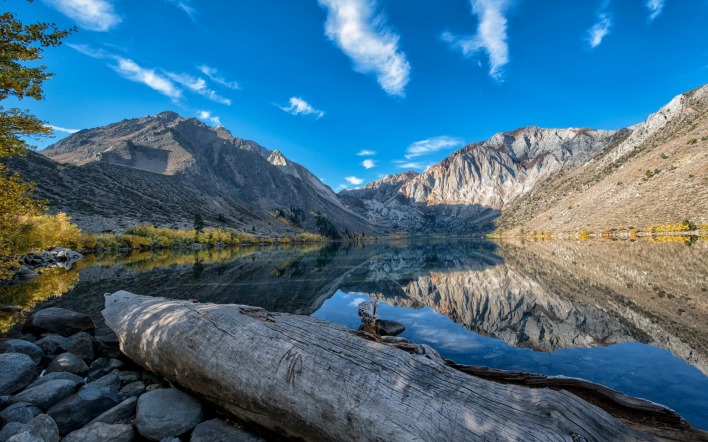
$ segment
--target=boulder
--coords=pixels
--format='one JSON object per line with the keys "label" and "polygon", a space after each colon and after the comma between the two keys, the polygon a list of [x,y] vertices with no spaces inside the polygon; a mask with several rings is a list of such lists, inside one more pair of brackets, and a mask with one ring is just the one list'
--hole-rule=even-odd
{"label": "boulder", "polygon": [[27,423],[43,412],[36,406],[30,403],[24,402],[19,402],[11,405],[4,409],[0,414],[3,424],[7,424],[11,422],[18,422],[23,424]]}
{"label": "boulder", "polygon": [[10,403],[12,396],[10,395],[0,395],[0,410],[1,410],[7,407]]}
{"label": "boulder", "polygon": [[147,392],[138,398],[136,414],[136,424],[139,434],[150,440],[158,441],[166,437],[179,436],[191,430],[203,419],[203,408],[201,403],[189,395],[175,388],[168,388]]}
{"label": "boulder", "polygon": [[0,356],[0,395],[14,394],[16,392],[21,390],[29,384],[34,379],[36,365],[30,356],[22,353],[2,353]]}
{"label": "boulder", "polygon": [[61,442],[94,442],[98,441],[105,442],[131,442],[135,439],[136,435],[132,425],[122,424],[118,424],[114,425],[101,422],[96,422],[85,427],[69,433]]}
{"label": "boulder", "polygon": [[146,386],[144,382],[140,381],[136,381],[126,385],[121,389],[119,393],[119,397],[124,400],[130,397],[137,396],[135,397],[142,395],[146,390]]}
{"label": "boulder", "polygon": [[33,360],[35,364],[39,364],[45,354],[42,349],[33,343],[28,341],[17,339],[9,339],[2,344],[2,353],[22,353],[28,355]]}
{"label": "boulder", "polygon": [[50,355],[54,355],[63,352],[66,344],[66,338],[60,335],[54,334],[47,334],[40,339],[34,342],[34,344],[41,348],[45,354]]}
{"label": "boulder", "polygon": [[90,366],[88,373],[88,377],[91,379],[97,379],[102,377],[114,370],[121,369],[125,364],[121,361],[117,359],[111,358],[99,358],[94,361]]}
{"label": "boulder", "polygon": [[117,370],[114,371],[88,384],[82,388],[107,387],[114,387],[119,391],[121,383]]}
{"label": "boulder", "polygon": [[96,344],[96,350],[99,355],[111,358],[117,358],[122,356],[119,346],[119,342],[117,336],[110,329],[99,336],[96,336],[95,342]]}
{"label": "boulder", "polygon": [[126,422],[135,416],[138,397],[130,397],[117,405],[101,414],[91,421],[89,425],[96,422],[101,422],[109,424],[113,424],[121,422]]}
{"label": "boulder", "polygon": [[5,442],[12,436],[20,432],[25,428],[25,424],[18,422],[10,422],[4,426],[0,432],[0,442]]}
{"label": "boulder", "polygon": [[79,376],[72,373],[66,372],[54,372],[43,375],[44,376],[37,379],[28,386],[27,389],[33,388],[53,380],[68,380],[72,381],[77,385],[81,384],[84,382],[83,378]]}
{"label": "boulder", "polygon": [[28,403],[45,410],[57,403],[73,394],[76,389],[76,381],[56,379],[42,384],[35,387],[26,389],[13,397],[12,401],[14,404],[21,403]]}
{"label": "boulder", "polygon": [[59,442],[60,438],[57,426],[53,419],[45,414],[40,414],[29,422],[18,432],[7,440],[7,442]]}
{"label": "boulder", "polygon": [[50,373],[55,372],[67,372],[79,375],[80,374],[85,374],[89,369],[88,365],[81,359],[77,356],[71,353],[66,352],[61,354],[54,359],[46,370]]}
{"label": "boulder", "polygon": [[266,440],[241,429],[237,428],[219,419],[212,419],[201,423],[197,425],[191,435],[190,442],[260,442]]}
{"label": "boulder", "polygon": [[90,317],[84,314],[61,308],[51,307],[36,312],[32,315],[28,319],[23,328],[23,332],[28,333],[33,333],[39,335],[46,332],[58,334],[67,337],[84,330],[90,334],[94,334],[95,330],[95,326]]}
{"label": "boulder", "polygon": [[376,319],[375,324],[379,335],[384,336],[396,336],[400,334],[405,330],[405,326],[397,321],[389,320]]}
{"label": "boulder", "polygon": [[85,332],[79,332],[67,338],[63,347],[66,351],[71,353],[86,361],[92,361],[94,358],[93,337]]}
{"label": "boulder", "polygon": [[119,403],[118,396],[118,392],[116,386],[93,386],[89,384],[82,388],[76,393],[53,406],[46,413],[55,420],[61,434],[66,434],[81,427],[102,413],[110,409]]}
{"label": "boulder", "polygon": [[118,372],[119,379],[123,382],[127,382],[129,383],[137,381],[142,379],[142,375],[141,372],[135,371],[122,371]]}

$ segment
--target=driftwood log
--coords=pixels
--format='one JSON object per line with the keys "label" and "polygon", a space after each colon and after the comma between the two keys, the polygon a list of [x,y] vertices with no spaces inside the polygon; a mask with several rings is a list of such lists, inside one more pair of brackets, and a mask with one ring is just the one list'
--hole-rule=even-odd
{"label": "driftwood log", "polygon": [[104,316],[109,327],[116,332],[123,352],[138,364],[224,408],[238,417],[255,423],[285,436],[309,440],[361,441],[366,440],[395,441],[508,440],[528,441],[560,441],[663,440],[661,436],[640,431],[569,392],[499,383],[466,374],[429,355],[416,355],[360,337],[346,327],[309,317],[274,313],[248,306],[204,304],[142,296],[120,291],[106,297]]}

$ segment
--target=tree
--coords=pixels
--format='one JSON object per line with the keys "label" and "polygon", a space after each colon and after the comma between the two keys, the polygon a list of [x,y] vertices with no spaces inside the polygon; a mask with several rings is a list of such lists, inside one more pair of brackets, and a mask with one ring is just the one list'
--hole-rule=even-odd
{"label": "tree", "polygon": [[[43,83],[53,76],[46,71],[46,66],[31,64],[40,60],[44,48],[60,46],[62,39],[69,35],[75,29],[59,30],[55,24],[40,23],[25,25],[10,12],[5,12],[0,15],[0,158],[26,154],[29,147],[25,139],[48,135],[51,131],[44,123],[29,112],[15,108],[6,109],[1,103],[12,96],[20,100],[28,97],[37,100],[43,100]],[[19,175],[8,170],[4,164],[0,164],[0,280],[8,277],[13,273],[10,269],[17,264],[17,254],[13,247],[12,236],[17,230],[19,217],[37,215],[45,209],[45,203],[31,198],[33,185],[22,181]]]}
{"label": "tree", "polygon": [[201,214],[197,213],[194,218],[194,223],[193,225],[195,233],[195,240],[196,242],[198,236],[204,229],[205,225],[204,220]]}

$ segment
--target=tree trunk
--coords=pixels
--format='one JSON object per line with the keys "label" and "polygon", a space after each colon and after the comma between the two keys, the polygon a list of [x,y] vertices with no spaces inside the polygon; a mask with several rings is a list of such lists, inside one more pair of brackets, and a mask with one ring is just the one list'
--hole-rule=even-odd
{"label": "tree trunk", "polygon": [[121,291],[106,296],[105,320],[118,336],[122,351],[135,362],[225,408],[235,415],[286,436],[310,440],[357,441],[369,440],[392,441],[516,440],[522,441],[659,440],[655,436],[636,430],[569,392],[498,383],[465,374],[430,355],[416,355],[379,343],[363,339],[345,327],[310,317],[274,313],[248,306],[203,304],[141,296]]}

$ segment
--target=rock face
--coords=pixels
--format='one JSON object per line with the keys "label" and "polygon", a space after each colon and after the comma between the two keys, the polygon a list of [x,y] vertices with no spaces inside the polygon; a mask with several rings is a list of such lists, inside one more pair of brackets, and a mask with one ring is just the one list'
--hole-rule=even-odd
{"label": "rock face", "polygon": [[[593,223],[604,229],[626,225],[647,226],[654,223],[675,223],[687,217],[695,221],[708,222],[708,184],[705,180],[707,161],[704,154],[708,131],[708,85],[678,96],[644,122],[619,131],[595,130],[586,128],[546,129],[532,126],[497,134],[488,140],[466,146],[420,174],[410,173],[386,177],[360,189],[343,191],[339,194],[349,206],[373,222],[399,230],[441,233],[491,231],[497,225],[512,228],[531,220],[534,230],[572,230]],[[653,212],[657,195],[662,195],[662,213]],[[612,213],[622,213],[621,217],[609,218]],[[646,175],[647,170],[659,177]],[[597,211],[598,204],[606,209]]]}
{"label": "rock face", "polygon": [[178,436],[191,430],[202,420],[203,412],[201,403],[182,391],[171,388],[154,390],[143,394],[138,400],[136,418],[136,424],[139,434],[150,440],[160,440],[167,437]]}
{"label": "rock face", "polygon": [[39,334],[47,332],[54,333],[67,337],[79,332],[85,331],[92,334],[95,330],[95,326],[91,318],[86,315],[57,307],[54,307],[41,310],[31,316],[23,328],[23,332]]}
{"label": "rock face", "polygon": [[0,395],[5,395],[12,394],[21,390],[31,382],[34,376],[34,372],[36,364],[30,357],[25,354],[19,353],[4,353],[0,355]]}
{"label": "rock face", "polygon": [[192,227],[195,213],[203,215],[207,226],[224,226],[243,231],[275,234],[296,233],[299,229],[272,216],[272,212],[279,208],[296,208],[303,216],[296,222],[306,230],[315,231],[315,222],[312,212],[320,212],[341,229],[346,228],[353,232],[376,232],[365,220],[346,208],[334,192],[304,167],[287,159],[281,152],[268,150],[254,142],[235,137],[223,127],[209,127],[194,118],[184,118],[171,111],[156,115],[126,120],[103,127],[83,130],[66,138],[35,155],[11,160],[7,164],[27,179],[38,183],[37,195],[49,200],[52,209],[67,212],[80,227],[89,231],[114,230],[119,231],[134,224],[147,222],[168,227]]}

